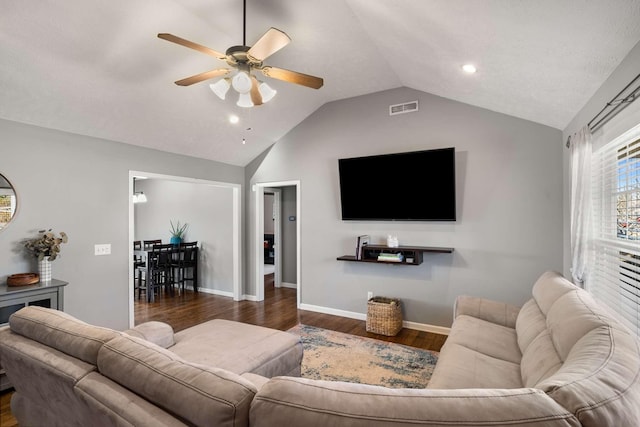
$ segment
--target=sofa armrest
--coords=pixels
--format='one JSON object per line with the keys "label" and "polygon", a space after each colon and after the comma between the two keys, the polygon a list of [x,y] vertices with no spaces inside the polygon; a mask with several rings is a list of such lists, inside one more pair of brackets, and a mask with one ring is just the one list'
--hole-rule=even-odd
{"label": "sofa armrest", "polygon": [[319,381],[289,377],[278,377],[270,380],[255,396],[250,410],[250,425],[257,427],[280,425],[304,426],[365,427],[376,425],[388,427],[414,425],[462,425],[466,426],[479,425],[485,426],[526,425],[530,427],[580,426],[580,424],[574,416],[539,389],[392,389],[383,387],[332,381]]}
{"label": "sofa armrest", "polygon": [[174,332],[171,326],[165,323],[157,321],[150,321],[138,325],[131,329],[125,330],[124,333],[153,343],[164,348],[169,348],[175,344],[174,337]]}
{"label": "sofa armrest", "polygon": [[515,328],[517,316],[520,310],[520,307],[505,303],[482,298],[467,296],[458,296],[455,302],[454,309],[454,319],[461,315],[466,315],[511,328]]}

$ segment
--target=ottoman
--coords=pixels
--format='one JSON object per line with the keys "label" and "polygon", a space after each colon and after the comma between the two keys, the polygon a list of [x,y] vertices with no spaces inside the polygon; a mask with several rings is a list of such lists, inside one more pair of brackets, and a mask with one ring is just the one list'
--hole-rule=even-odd
{"label": "ottoman", "polygon": [[219,319],[214,319],[179,332],[174,335],[175,344],[169,348],[170,351],[190,362],[219,367],[238,374],[251,373],[256,374],[269,378],[276,376],[300,376],[303,348],[298,336],[282,331],[238,322]]}

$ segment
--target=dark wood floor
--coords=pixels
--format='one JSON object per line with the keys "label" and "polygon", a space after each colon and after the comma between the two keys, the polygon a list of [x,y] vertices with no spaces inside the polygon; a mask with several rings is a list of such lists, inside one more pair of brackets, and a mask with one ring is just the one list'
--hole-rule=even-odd
{"label": "dark wood floor", "polygon": [[[283,330],[287,330],[300,323],[355,335],[368,337],[439,352],[447,336],[404,328],[396,337],[387,337],[366,332],[365,321],[301,310],[297,310],[296,290],[288,288],[274,288],[273,283],[273,275],[267,275],[265,279],[265,298],[264,302],[234,301],[228,297],[217,296],[200,292],[187,291],[180,295],[169,296],[161,295],[152,303],[147,303],[144,298],[135,301],[135,323],[139,324],[151,320],[163,321],[171,325],[176,332],[205,321],[217,318],[238,321]],[[1,396],[0,427],[18,426],[10,412],[9,401],[11,393],[4,392]]]}
{"label": "dark wood floor", "polygon": [[301,310],[297,310],[296,290],[288,288],[274,288],[273,283],[273,275],[266,275],[265,280],[265,300],[261,302],[242,301],[236,302],[230,298],[188,291],[182,295],[166,296],[162,295],[149,305],[143,298],[135,303],[135,320],[136,324],[152,320],[162,321],[171,325],[176,332],[205,321],[217,318],[238,321],[283,330],[287,330],[300,323],[355,335],[363,336],[439,352],[447,336],[404,328],[396,337],[387,337],[366,332],[366,321]]}

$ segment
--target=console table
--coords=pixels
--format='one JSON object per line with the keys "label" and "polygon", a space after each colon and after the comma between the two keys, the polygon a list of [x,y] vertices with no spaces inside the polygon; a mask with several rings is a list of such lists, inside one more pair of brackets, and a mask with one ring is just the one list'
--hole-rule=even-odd
{"label": "console table", "polygon": [[[10,315],[24,307],[31,305],[63,310],[64,302],[64,288],[69,282],[53,279],[49,282],[40,282],[36,284],[27,286],[12,286],[10,287],[5,284],[0,284],[0,327],[7,325]],[[0,391],[11,387],[5,376],[4,371],[0,366]]]}

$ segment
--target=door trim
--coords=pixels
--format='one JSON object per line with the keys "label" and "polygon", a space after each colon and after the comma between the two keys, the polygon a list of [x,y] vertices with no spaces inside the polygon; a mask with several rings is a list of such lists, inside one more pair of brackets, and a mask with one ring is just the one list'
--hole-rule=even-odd
{"label": "door trim", "polygon": [[[129,173],[129,179],[128,194],[133,195],[133,176],[143,176],[181,182],[207,185],[232,189],[232,233],[233,237],[232,245],[233,267],[232,265],[233,297],[234,301],[238,301],[242,299],[241,279],[242,244],[241,235],[241,190],[242,186],[238,184],[192,178],[147,172],[130,170]],[[129,326],[133,328],[135,321],[134,305],[133,256],[134,224],[134,209],[132,197],[129,195],[129,239],[128,250],[129,292],[128,296],[129,306]]]}
{"label": "door trim", "polygon": [[274,189],[280,187],[296,186],[296,279],[297,301],[297,307],[300,307],[301,295],[301,212],[300,206],[301,184],[299,180],[283,181],[256,183],[252,186],[255,196],[255,214],[253,248],[254,246],[254,258],[255,262],[254,267],[254,282],[256,286],[255,294],[257,301],[264,301],[264,264],[263,260],[264,254],[264,196],[265,188],[269,188]]}

